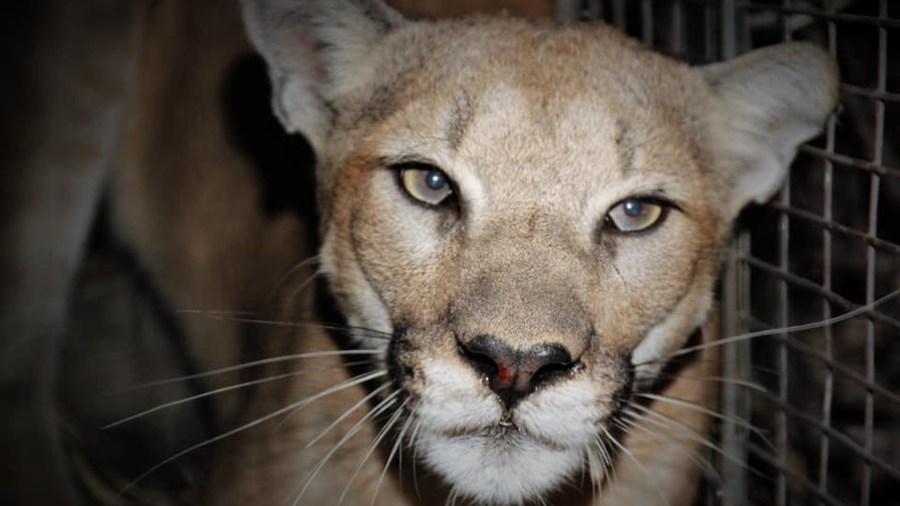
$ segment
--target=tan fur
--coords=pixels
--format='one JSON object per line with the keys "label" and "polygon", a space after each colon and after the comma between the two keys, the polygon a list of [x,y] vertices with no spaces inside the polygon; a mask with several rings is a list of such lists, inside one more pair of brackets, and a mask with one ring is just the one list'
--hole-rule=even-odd
{"label": "tan fur", "polygon": [[[652,53],[608,26],[559,27],[507,18],[474,17],[438,23],[411,23],[377,5],[246,1],[251,37],[267,58],[276,84],[275,108],[288,129],[309,135],[318,150],[323,242],[321,265],[348,323],[394,334],[391,347],[358,330],[355,343],[381,350],[379,362],[388,366],[395,387],[410,404],[399,421],[423,421],[423,432],[403,443],[407,454],[419,451],[432,472],[427,493],[491,503],[515,503],[549,497],[552,502],[611,504],[690,504],[710,422],[702,410],[715,406],[715,351],[707,350],[684,364],[673,381],[657,381],[662,361],[685,344],[693,329],[707,321],[721,253],[733,217],[750,198],[767,198],[771,181],[781,179],[795,145],[816,131],[835,100],[833,67],[821,53],[801,45],[751,56],[744,61],[763,70],[785,64],[784,86],[757,98],[739,63],[696,71]],[[305,502],[331,501],[338,489],[347,491],[347,503],[407,504],[417,500],[389,463],[400,423],[368,459],[365,448],[379,423],[337,448],[360,412],[307,452],[287,449],[315,436],[364,394],[345,390],[317,409],[289,419],[270,445],[237,443],[251,479],[235,479],[231,469],[222,483],[253,484],[244,496],[229,490],[236,503],[273,501],[286,496]],[[579,361],[569,378],[534,392],[506,415],[518,428],[514,445],[493,434],[495,397],[459,352],[481,335],[492,335],[517,351],[553,342]],[[574,399],[587,394],[597,429],[614,431],[615,395],[634,384],[677,400],[647,405],[659,417],[642,420],[624,438],[627,449],[615,449],[614,471],[592,475],[600,490],[591,494],[590,479],[576,485],[576,493],[560,492],[561,485],[579,474],[551,467],[523,477],[516,468],[569,458],[581,444],[546,418],[559,408],[559,425],[582,407]],[[410,161],[436,165],[458,184],[460,210],[430,209],[410,202],[396,182],[393,165]],[[602,216],[624,197],[649,194],[664,196],[678,205],[657,230],[633,237],[616,235]],[[283,25],[280,9],[314,21],[305,28],[325,41],[326,50],[315,56],[315,75],[304,69],[304,40]],[[346,377],[330,376],[323,384],[302,380],[285,390],[303,399]],[[303,491],[297,487],[332,447],[336,453]],[[808,91],[801,79],[819,73],[830,77]],[[324,336],[304,334],[310,350],[322,349]],[[702,343],[714,339],[714,323],[708,322]],[[319,93],[328,109],[309,101],[309,92]],[[630,359],[637,369],[634,379],[622,364]],[[545,473],[560,476],[531,487]],[[491,455],[508,451],[506,461]],[[799,93],[813,96],[805,105]]]}
{"label": "tan fur", "polygon": [[[700,151],[694,140],[702,135],[703,97],[688,93],[702,88],[698,78],[634,44],[609,28],[572,29],[553,37],[540,28],[514,20],[495,21],[484,18],[413,30],[392,42],[406,54],[446,34],[449,43],[433,47],[435,60],[444,63],[466,54],[465,68],[428,66],[412,53],[394,58],[406,86],[392,90],[396,103],[367,105],[364,90],[342,107],[350,113],[338,116],[323,172],[326,199],[324,232],[332,284],[348,315],[365,312],[364,303],[354,298],[360,283],[372,283],[394,318],[415,325],[436,325],[448,310],[459,315],[458,334],[484,333],[502,336],[519,349],[546,341],[563,342],[577,357],[591,344],[581,340],[589,331],[583,308],[597,313],[605,352],[595,351],[595,367],[616,369],[615,352],[634,349],[635,339],[681,298],[700,299],[710,291],[718,261],[713,244],[721,244],[728,225],[714,209],[719,200],[700,198],[705,191],[724,192],[725,182],[703,177],[702,165],[714,156],[707,152],[683,152],[685,143]],[[481,222],[472,220],[465,244],[462,236],[438,256],[413,261],[423,269],[409,269],[416,254],[403,229],[413,224],[384,222],[379,216],[408,215],[427,223],[442,219],[408,206],[378,163],[385,156],[377,150],[407,142],[416,152],[450,154],[444,132],[448,108],[460,88],[475,99],[468,130],[456,151],[457,163],[476,168],[530,167],[520,175],[482,170],[479,175],[496,192]],[[684,188],[685,214],[695,218],[694,227],[660,234],[650,252],[628,251],[623,239],[616,254],[626,257],[617,268],[609,252],[591,252],[595,236],[566,214],[585,186],[598,193],[615,186],[622,155],[611,143],[618,118],[627,118],[634,127],[634,145],[645,145],[638,158],[648,166],[660,158],[667,163],[652,170],[697,171],[695,187]],[[698,469],[690,460],[703,447],[688,436],[675,434],[662,441],[637,434],[631,438],[640,466],[619,455],[615,480],[596,499],[596,503],[690,503]],[[250,480],[237,480],[282,498],[322,455],[262,450],[238,444],[253,456],[241,455],[239,462],[253,462]],[[360,459],[366,445],[342,449],[300,501],[327,501]],[[661,393],[711,406],[716,390],[710,381],[678,380]],[[350,503],[366,503],[382,463],[371,458],[350,493]],[[689,409],[663,405],[653,407],[702,435],[709,421]],[[455,342],[430,331],[427,358],[455,360]],[[296,417],[285,432],[302,441],[315,435],[323,426]],[[408,501],[390,480],[378,490],[379,504],[398,504]],[[712,352],[683,373],[703,379],[715,368]],[[300,399],[338,381],[335,377],[322,385],[288,389]],[[640,265],[643,270],[630,287],[620,276]],[[333,405],[334,413],[321,419],[325,424],[351,404],[351,399]],[[352,426],[352,420],[328,442],[318,443],[324,451]],[[575,112],[591,121],[583,125],[566,120]],[[540,203],[533,200],[533,189],[546,188]],[[369,121],[368,107],[378,107],[381,116]],[[662,66],[675,70],[674,76],[658,75]],[[622,62],[614,74],[604,62]],[[511,106],[514,115],[491,118]],[[588,49],[599,41],[601,53],[594,55]],[[663,251],[681,251],[681,255],[661,257]],[[394,81],[391,72],[382,73],[384,82]],[[258,502],[253,494],[236,502]],[[682,96],[667,92],[671,88],[685,90]],[[591,276],[582,265],[603,273]],[[632,312],[640,318],[614,318]],[[535,54],[534,60],[523,60],[522,54]],[[546,97],[548,86],[559,91]],[[621,71],[631,83],[616,77]],[[627,196],[613,193],[611,201]]]}

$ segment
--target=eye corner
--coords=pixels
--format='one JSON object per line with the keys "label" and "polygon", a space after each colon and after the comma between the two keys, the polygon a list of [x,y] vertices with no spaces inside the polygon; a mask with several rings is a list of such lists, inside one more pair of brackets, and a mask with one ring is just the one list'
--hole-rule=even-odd
{"label": "eye corner", "polygon": [[656,194],[652,194],[644,197],[638,197],[667,209],[667,212],[672,210],[684,213],[683,206],[678,202],[668,196]]}

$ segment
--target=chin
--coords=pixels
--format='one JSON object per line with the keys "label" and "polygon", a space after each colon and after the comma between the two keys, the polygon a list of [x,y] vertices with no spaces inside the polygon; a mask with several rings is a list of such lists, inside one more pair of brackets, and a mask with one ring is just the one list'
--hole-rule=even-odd
{"label": "chin", "polygon": [[424,457],[426,465],[450,484],[454,495],[471,499],[480,503],[500,505],[518,504],[537,499],[556,489],[570,479],[583,464],[584,460],[582,453],[576,449],[556,447],[538,441],[514,428],[469,435],[423,435],[419,442],[419,453]]}

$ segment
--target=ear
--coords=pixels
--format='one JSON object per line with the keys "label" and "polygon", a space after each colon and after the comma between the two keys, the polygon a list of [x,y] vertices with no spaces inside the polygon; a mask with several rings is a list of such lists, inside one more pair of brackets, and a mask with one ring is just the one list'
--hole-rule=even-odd
{"label": "ear", "polygon": [[358,74],[368,67],[361,64],[373,46],[391,30],[407,22],[400,14],[378,0],[241,0],[244,19],[249,37],[267,63],[273,88],[273,106],[276,115],[289,132],[298,132],[306,136],[317,155],[321,154],[332,121],[329,100],[353,88],[354,84],[365,82],[365,77]]}
{"label": "ear", "polygon": [[788,43],[756,50],[730,61],[697,68],[711,89],[714,103],[712,113],[717,119],[711,132],[718,151],[725,154],[724,164],[735,172],[732,181],[734,193],[731,200],[731,216],[735,216],[749,201],[765,202],[780,188],[800,144],[815,136],[836,104],[838,96],[838,72],[835,63],[827,53],[808,43]]}

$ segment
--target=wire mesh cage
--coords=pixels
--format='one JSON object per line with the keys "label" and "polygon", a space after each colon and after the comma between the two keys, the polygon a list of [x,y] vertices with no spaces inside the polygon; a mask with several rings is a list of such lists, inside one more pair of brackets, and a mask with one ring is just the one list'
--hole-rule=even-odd
{"label": "wire mesh cage", "polygon": [[715,445],[708,456],[715,470],[707,473],[705,493],[698,501],[708,504],[844,504],[883,505],[900,503],[900,296],[893,297],[900,283],[900,136],[890,134],[900,126],[900,2],[892,0],[780,0],[758,1],[716,0],[589,0],[576,5],[577,17],[609,21],[662,52],[695,64],[728,58],[754,48],[790,40],[807,40],[827,49],[838,62],[842,75],[840,111],[829,120],[823,135],[802,147],[786,184],[771,203],[744,212],[725,270],[720,296],[723,306],[722,393]]}

